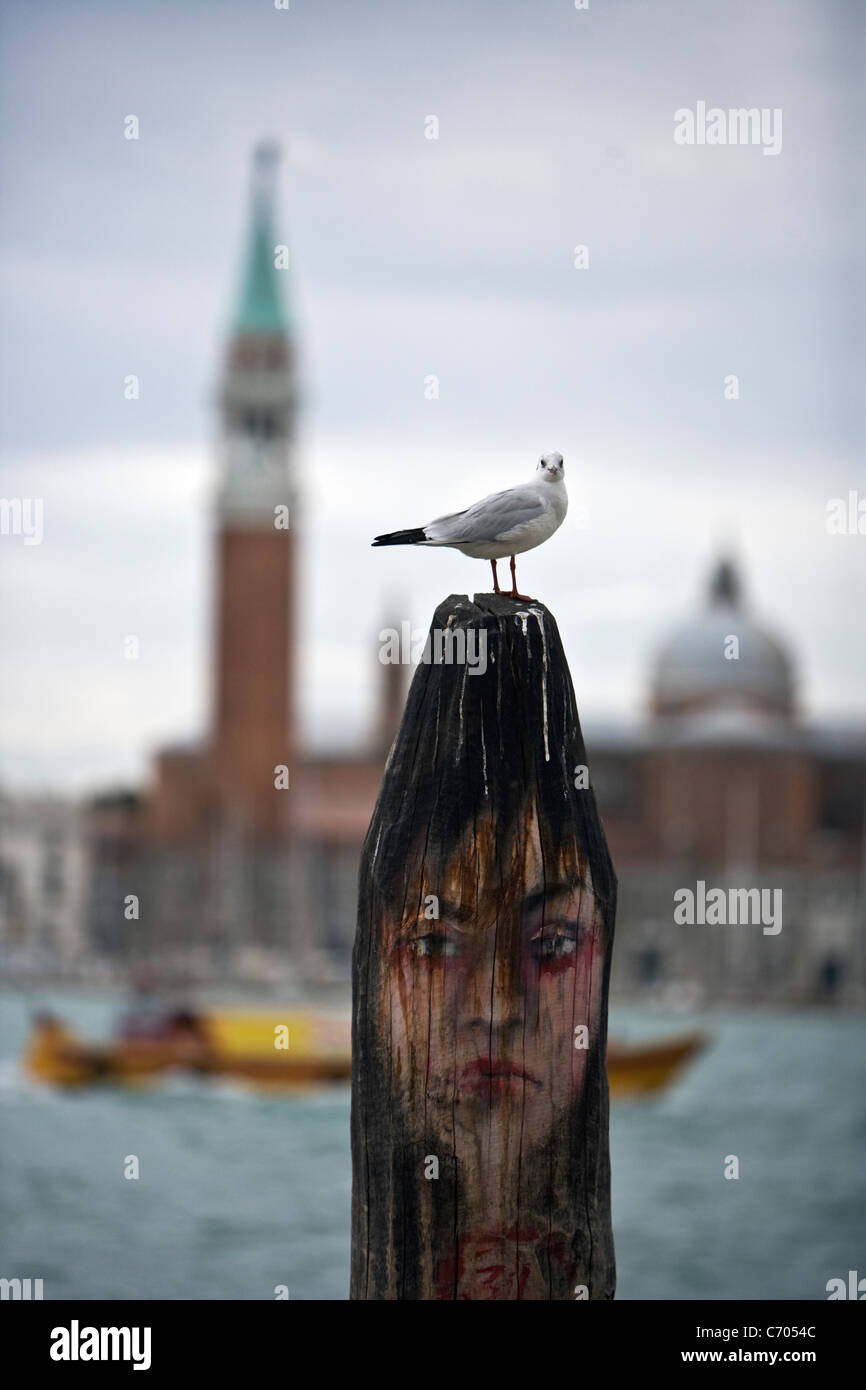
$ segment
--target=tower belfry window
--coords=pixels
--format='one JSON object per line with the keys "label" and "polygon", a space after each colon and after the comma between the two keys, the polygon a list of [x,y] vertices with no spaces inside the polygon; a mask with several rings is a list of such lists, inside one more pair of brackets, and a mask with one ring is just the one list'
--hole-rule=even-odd
{"label": "tower belfry window", "polygon": [[278,433],[276,416],[271,412],[267,411],[246,411],[242,418],[242,428],[244,433],[253,439],[266,440],[274,438]]}

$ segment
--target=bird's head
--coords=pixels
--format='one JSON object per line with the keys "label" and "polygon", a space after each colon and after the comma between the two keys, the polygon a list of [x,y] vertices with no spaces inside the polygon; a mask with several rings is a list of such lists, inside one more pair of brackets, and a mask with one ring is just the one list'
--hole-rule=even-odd
{"label": "bird's head", "polygon": [[541,473],[545,481],[558,481],[564,479],[564,466],[562,454],[555,452],[541,456],[536,470]]}

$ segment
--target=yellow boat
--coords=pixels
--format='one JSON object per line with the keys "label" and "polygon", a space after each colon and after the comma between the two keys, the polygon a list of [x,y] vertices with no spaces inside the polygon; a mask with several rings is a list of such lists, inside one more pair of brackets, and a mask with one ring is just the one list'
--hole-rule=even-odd
{"label": "yellow boat", "polygon": [[[178,1014],[157,1037],[124,1036],[102,1044],[87,1043],[58,1019],[44,1015],[35,1020],[25,1055],[25,1065],[31,1077],[53,1085],[78,1086],[105,1081],[133,1085],[148,1084],[172,1069],[233,1078],[261,1086],[294,1087],[349,1080],[351,1073],[351,1022],[345,1014],[219,1010],[198,1015]],[[609,1044],[607,1060],[611,1097],[617,1099],[652,1094],[670,1082],[707,1042],[702,1034],[692,1033],[637,1045]]]}
{"label": "yellow boat", "polygon": [[682,1070],[706,1045],[708,1040],[705,1034],[693,1032],[659,1040],[627,1045],[611,1040],[608,1045],[607,1056],[608,1079],[611,1099],[618,1100],[636,1098],[653,1094],[671,1083]]}
{"label": "yellow boat", "polygon": [[53,1084],[73,1086],[105,1081],[144,1085],[172,1069],[233,1078],[261,1085],[294,1086],[346,1080],[351,1076],[350,1023],[346,1016],[296,1011],[280,1013],[217,1011],[196,1015],[178,1014],[155,1036],[123,1036],[102,1044],[87,1043],[58,1019],[43,1016],[35,1021],[25,1054],[25,1068],[33,1078]]}

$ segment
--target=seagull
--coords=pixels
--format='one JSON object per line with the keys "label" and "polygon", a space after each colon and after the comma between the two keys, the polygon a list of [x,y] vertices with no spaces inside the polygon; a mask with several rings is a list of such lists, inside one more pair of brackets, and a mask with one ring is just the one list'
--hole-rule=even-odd
{"label": "seagull", "polygon": [[542,455],[530,482],[488,496],[463,511],[438,517],[426,526],[401,530],[378,536],[372,542],[373,546],[400,545],[422,545],[454,548],[473,558],[489,559],[492,567],[494,592],[500,595],[496,564],[497,560],[509,555],[512,580],[511,599],[533,601],[517,591],[515,556],[538,546],[550,538],[563,522],[568,506],[562,454],[555,452]]}

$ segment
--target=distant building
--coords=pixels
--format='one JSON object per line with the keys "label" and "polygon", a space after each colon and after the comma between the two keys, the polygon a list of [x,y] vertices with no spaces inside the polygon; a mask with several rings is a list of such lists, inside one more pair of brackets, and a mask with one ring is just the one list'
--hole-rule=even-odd
{"label": "distant building", "polygon": [[[636,734],[588,734],[593,781],[620,881],[620,929],[615,950],[614,985],[622,994],[679,984],[687,994],[716,998],[866,998],[864,803],[866,799],[866,731],[813,727],[800,720],[790,659],[782,643],[757,622],[743,602],[738,573],[724,560],[714,572],[703,611],[675,630],[659,649],[651,679],[648,720]],[[674,894],[702,881],[707,889],[782,889],[782,930],[765,934],[760,925],[676,924]]]}
{"label": "distant building", "polygon": [[[212,720],[208,734],[197,746],[165,748],[156,756],[153,781],[141,799],[103,797],[94,803],[91,822],[94,846],[92,940],[99,950],[123,962],[158,955],[165,969],[222,975],[277,973],[289,962],[300,975],[320,974],[334,965],[344,972],[351,947],[358,852],[402,706],[402,671],[383,667],[381,713],[369,746],[353,758],[310,758],[299,745],[296,716],[298,662],[296,541],[299,513],[295,443],[298,400],[295,338],[283,295],[282,248],[275,227],[274,195],[276,152],[262,145],[254,160],[251,227],[242,287],[231,329],[219,398],[220,430],[216,508],[216,572]],[[132,891],[140,898],[140,919],[132,924],[123,915],[124,896]]]}
{"label": "distant building", "polygon": [[[207,734],[197,746],[164,749],[156,758],[152,785],[140,796],[102,796],[88,814],[93,857],[89,941],[100,954],[123,964],[146,956],[168,972],[275,980],[347,973],[355,922],[356,875],[360,850],[403,703],[403,668],[381,667],[381,705],[376,733],[357,756],[311,757],[300,744],[296,720],[298,652],[296,543],[300,514],[295,448],[298,402],[295,337],[285,306],[274,217],[274,152],[262,148],[254,167],[251,232],[242,291],[233,321],[220,394],[212,718]],[[866,995],[864,936],[865,732],[819,730],[801,722],[786,648],[754,619],[742,600],[737,572],[723,561],[712,578],[705,607],[664,642],[652,673],[648,717],[638,731],[586,729],[592,779],[621,883],[613,983],[620,994],[692,999],[863,999]],[[783,926],[772,936],[757,925],[679,925],[674,918],[675,894],[703,882],[707,888],[782,889]],[[137,921],[123,916],[129,893],[141,902]]]}
{"label": "distant building", "polygon": [[76,964],[87,947],[87,900],[89,857],[83,816],[78,806],[46,797],[12,797],[0,795],[0,970],[7,974],[60,973]]}

